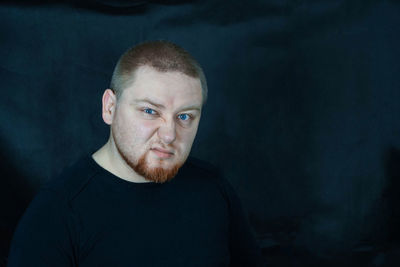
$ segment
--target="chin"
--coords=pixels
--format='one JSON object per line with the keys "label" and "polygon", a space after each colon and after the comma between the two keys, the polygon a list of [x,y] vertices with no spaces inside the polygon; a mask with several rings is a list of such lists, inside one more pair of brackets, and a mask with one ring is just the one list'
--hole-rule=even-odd
{"label": "chin", "polygon": [[135,170],[136,174],[137,173],[149,181],[159,183],[163,183],[172,180],[176,175],[184,162],[175,159],[175,154],[173,158],[164,159],[155,157],[148,152],[146,154],[139,158],[138,163],[130,166]]}

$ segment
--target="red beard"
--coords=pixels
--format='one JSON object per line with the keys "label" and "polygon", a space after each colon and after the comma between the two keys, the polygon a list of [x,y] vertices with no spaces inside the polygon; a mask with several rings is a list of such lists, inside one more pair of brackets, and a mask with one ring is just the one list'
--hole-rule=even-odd
{"label": "red beard", "polygon": [[175,177],[178,172],[179,169],[182,165],[182,163],[175,164],[173,167],[167,169],[161,168],[163,167],[151,168],[149,167],[146,161],[146,157],[149,152],[148,152],[141,157],[136,165],[132,164],[129,162],[127,162],[129,166],[135,170],[135,172],[142,176],[147,180],[157,183],[163,183],[170,180]]}
{"label": "red beard", "polygon": [[[138,174],[145,178],[146,180],[157,183],[163,183],[168,181],[175,177],[178,171],[184,162],[179,162],[170,168],[166,169],[161,167],[153,168],[149,167],[146,161],[146,157],[148,156],[149,151],[140,157],[137,163],[133,162],[124,152],[120,147],[118,142],[114,142],[119,153],[125,162]],[[118,140],[113,131],[114,140]]]}

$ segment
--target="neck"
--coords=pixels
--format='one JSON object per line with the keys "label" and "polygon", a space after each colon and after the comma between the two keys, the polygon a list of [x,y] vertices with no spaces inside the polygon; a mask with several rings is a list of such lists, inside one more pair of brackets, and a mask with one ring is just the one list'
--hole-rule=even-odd
{"label": "neck", "polygon": [[150,182],[135,172],[125,161],[121,156],[111,136],[107,143],[93,154],[92,157],[98,165],[110,172],[116,176],[127,181],[138,183]]}

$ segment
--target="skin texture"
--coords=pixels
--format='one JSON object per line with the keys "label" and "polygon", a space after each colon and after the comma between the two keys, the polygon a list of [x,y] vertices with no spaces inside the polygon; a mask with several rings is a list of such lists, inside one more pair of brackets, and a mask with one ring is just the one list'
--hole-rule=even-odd
{"label": "skin texture", "polygon": [[178,72],[160,72],[148,66],[141,66],[136,71],[133,83],[125,89],[118,100],[112,90],[108,89],[103,93],[103,109],[102,114],[104,122],[110,125],[110,137],[107,143],[93,155],[94,160],[101,166],[120,178],[134,182],[157,182],[161,183],[172,179],[189,155],[198,127],[201,115],[202,95],[200,80]]}

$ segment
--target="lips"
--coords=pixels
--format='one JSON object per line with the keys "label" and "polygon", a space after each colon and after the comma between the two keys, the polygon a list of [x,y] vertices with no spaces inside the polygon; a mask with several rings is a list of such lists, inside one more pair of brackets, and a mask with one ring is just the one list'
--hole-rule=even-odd
{"label": "lips", "polygon": [[152,148],[151,151],[155,153],[158,157],[163,158],[170,158],[175,154],[171,151],[166,149],[155,147],[157,148]]}

